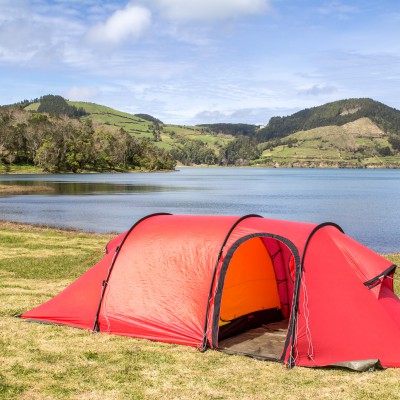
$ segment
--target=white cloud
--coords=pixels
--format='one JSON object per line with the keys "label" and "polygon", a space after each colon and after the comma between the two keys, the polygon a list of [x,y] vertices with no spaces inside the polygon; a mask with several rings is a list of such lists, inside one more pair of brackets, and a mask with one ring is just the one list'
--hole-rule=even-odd
{"label": "white cloud", "polygon": [[125,8],[114,12],[105,22],[94,26],[88,33],[87,37],[89,42],[97,44],[106,44],[117,45],[129,40],[139,38],[149,27],[151,23],[151,13],[147,8],[129,3]]}
{"label": "white cloud", "polygon": [[268,9],[269,4],[269,0],[182,0],[154,0],[166,18],[177,21],[186,21],[190,20],[205,21],[212,21],[221,20],[239,17],[246,15],[252,15],[262,13]]}
{"label": "white cloud", "polygon": [[299,94],[309,95],[312,96],[316,96],[328,94],[331,94],[337,91],[336,87],[332,85],[326,85],[316,84],[312,86],[305,89],[300,89]]}
{"label": "white cloud", "polygon": [[75,86],[70,88],[69,88],[64,95],[67,98],[73,101],[85,101],[94,100],[99,94],[100,93],[98,89],[94,88],[86,87]]}
{"label": "white cloud", "polygon": [[84,28],[82,24],[75,20],[61,13],[53,15],[38,12],[38,10],[43,11],[42,7],[35,7],[27,1],[22,1],[14,2],[7,0],[0,0],[0,63],[4,63],[24,65],[29,62],[30,66],[48,67],[61,60],[62,60],[64,50],[67,43],[73,42],[84,33]]}
{"label": "white cloud", "polygon": [[231,111],[225,111],[215,110],[213,111],[205,110],[198,113],[192,118],[191,122],[195,124],[210,123],[242,123],[259,125],[263,125],[267,123],[272,116],[283,116],[290,115],[298,111],[298,108],[292,108],[284,107],[286,108],[266,107],[255,107],[253,108],[242,108]]}

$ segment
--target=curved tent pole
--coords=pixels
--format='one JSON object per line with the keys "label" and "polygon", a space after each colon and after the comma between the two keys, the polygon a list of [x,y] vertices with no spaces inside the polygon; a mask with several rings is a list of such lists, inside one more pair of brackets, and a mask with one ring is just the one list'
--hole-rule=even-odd
{"label": "curved tent pole", "polygon": [[303,271],[305,256],[311,239],[317,231],[326,226],[331,226],[336,227],[340,232],[344,233],[343,229],[338,225],[332,222],[326,222],[318,225],[312,230],[307,239],[304,248],[302,258],[300,264],[296,266],[296,276],[292,307],[288,330],[284,347],[281,360],[283,362],[288,348],[290,344],[290,352],[287,367],[292,369],[295,365],[295,358],[293,354],[295,342],[297,319],[300,290],[301,278]]}
{"label": "curved tent pole", "polygon": [[105,280],[103,280],[101,293],[93,325],[92,332],[99,332],[100,328],[99,323],[99,317],[102,304],[105,293],[112,271],[121,248],[130,234],[139,224],[148,219],[152,217],[163,215],[173,215],[169,213],[155,213],[146,216],[137,221],[128,231],[121,243],[116,249],[112,260]]}
{"label": "curved tent pole", "polygon": [[381,283],[381,279],[389,275],[394,272],[397,267],[397,265],[393,264],[391,266],[377,276],[365,282],[364,283],[365,286],[370,290],[380,283]]}
{"label": "curved tent pole", "polygon": [[208,316],[212,294],[212,288],[213,288],[219,262],[222,256],[225,247],[232,233],[239,223],[246,219],[253,217],[260,218],[264,218],[257,214],[249,214],[239,218],[231,227],[226,236],[221,246],[214,268],[207,302],[205,318],[203,333],[203,341],[201,346],[200,351],[204,352],[207,347],[207,338],[208,320]]}

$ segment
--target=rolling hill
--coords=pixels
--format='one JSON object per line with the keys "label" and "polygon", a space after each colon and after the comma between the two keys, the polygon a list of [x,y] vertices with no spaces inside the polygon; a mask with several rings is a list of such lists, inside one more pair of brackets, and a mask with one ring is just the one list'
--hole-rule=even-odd
{"label": "rolling hill", "polygon": [[273,141],[274,145],[269,144],[269,147],[264,150],[259,162],[266,165],[280,167],[328,167],[359,168],[370,167],[381,168],[385,167],[396,168],[400,166],[400,157],[393,149],[389,142],[387,134],[368,118],[364,117],[340,126],[325,126],[297,132],[277,141]]}
{"label": "rolling hill", "polygon": [[[303,110],[286,117],[273,117],[264,128],[248,124],[206,124],[195,126],[182,126],[166,124],[151,115],[143,114],[134,115],[93,103],[68,101],[69,105],[85,113],[80,120],[90,120],[97,126],[108,126],[118,129],[122,129],[134,138],[146,140],[158,148],[169,152],[178,162],[188,165],[206,164],[223,165],[248,165],[276,167],[295,167],[396,168],[400,167],[400,111],[367,98],[342,100]],[[32,112],[38,111],[40,103],[35,102],[24,109]]]}
{"label": "rolling hill", "polygon": [[359,99],[350,99],[337,101],[325,104],[321,106],[305,109],[286,117],[273,117],[265,127],[259,130],[256,134],[259,140],[262,141],[284,137],[296,132],[326,126],[340,126],[357,120],[361,118],[368,118],[388,134],[400,134],[400,111],[368,98],[363,98]]}

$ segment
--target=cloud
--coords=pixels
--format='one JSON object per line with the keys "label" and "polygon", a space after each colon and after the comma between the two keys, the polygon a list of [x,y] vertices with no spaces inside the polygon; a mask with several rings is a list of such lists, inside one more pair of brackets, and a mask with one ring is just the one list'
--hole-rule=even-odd
{"label": "cloud", "polygon": [[99,44],[105,44],[118,45],[130,40],[139,38],[149,27],[151,24],[151,13],[147,8],[129,3],[125,8],[114,12],[105,22],[96,25],[87,33],[87,38],[90,43]]}
{"label": "cloud", "polygon": [[298,108],[280,108],[258,107],[252,108],[243,108],[234,110],[229,112],[217,110],[212,111],[206,110],[200,112],[196,114],[192,121],[194,124],[209,123],[242,123],[258,125],[263,125],[267,123],[272,116],[283,116],[290,115],[298,111]]}
{"label": "cloud", "polygon": [[225,122],[226,122],[229,117],[228,114],[224,113],[220,111],[215,111],[205,110],[196,114],[194,119],[199,122],[204,123],[207,121],[210,123]]}
{"label": "cloud", "polygon": [[84,33],[84,26],[79,22],[62,13],[47,14],[43,11],[46,7],[36,7],[28,1],[22,1],[14,2],[7,0],[0,0],[2,12],[0,14],[0,64],[4,63],[22,65],[36,66],[48,68],[63,59],[63,55],[65,48],[68,43],[75,42]]}
{"label": "cloud", "polygon": [[316,96],[322,95],[329,94],[333,93],[337,91],[337,87],[330,85],[324,85],[316,84],[308,88],[301,90],[297,93],[301,95]]}
{"label": "cloud", "polygon": [[95,99],[99,94],[100,93],[98,89],[94,88],[86,87],[75,86],[70,88],[64,93],[65,97],[72,100],[81,101],[86,101]]}
{"label": "cloud", "polygon": [[190,0],[190,3],[186,0],[154,0],[160,9],[164,16],[168,19],[176,21],[212,21],[229,19],[249,15],[254,15],[265,12],[269,7],[269,0]]}
{"label": "cloud", "polygon": [[330,16],[337,16],[340,20],[345,20],[349,19],[360,11],[355,7],[351,5],[343,4],[339,1],[330,1],[321,5],[318,9],[319,13],[323,15]]}

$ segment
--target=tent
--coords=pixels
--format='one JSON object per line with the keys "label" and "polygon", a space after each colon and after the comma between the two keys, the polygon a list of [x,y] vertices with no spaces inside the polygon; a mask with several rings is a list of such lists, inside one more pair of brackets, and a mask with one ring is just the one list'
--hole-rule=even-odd
{"label": "tent", "polygon": [[400,301],[393,291],[393,276],[397,266],[344,234],[341,228],[333,223],[314,224],[267,219],[257,215],[237,216],[205,216],[153,214],[136,222],[130,230],[119,235],[107,244],[105,257],[54,298],[22,315],[24,319],[88,329],[94,331],[191,346],[204,350],[208,348],[282,362],[288,366],[329,366],[336,365],[359,369],[373,366],[400,367]]}

